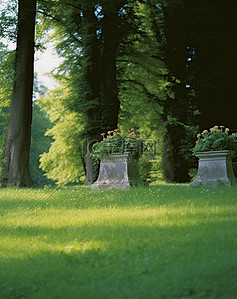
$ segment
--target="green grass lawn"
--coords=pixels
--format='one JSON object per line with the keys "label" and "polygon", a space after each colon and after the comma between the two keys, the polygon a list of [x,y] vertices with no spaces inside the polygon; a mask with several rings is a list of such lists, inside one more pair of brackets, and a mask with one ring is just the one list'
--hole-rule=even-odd
{"label": "green grass lawn", "polygon": [[114,190],[95,193],[86,187],[71,188],[62,190],[36,190],[0,189],[0,298],[61,298],[65,299],[78,298],[207,298],[237,298],[237,188],[204,189],[204,188],[191,189],[186,185],[162,185],[150,187],[140,187],[124,191]]}

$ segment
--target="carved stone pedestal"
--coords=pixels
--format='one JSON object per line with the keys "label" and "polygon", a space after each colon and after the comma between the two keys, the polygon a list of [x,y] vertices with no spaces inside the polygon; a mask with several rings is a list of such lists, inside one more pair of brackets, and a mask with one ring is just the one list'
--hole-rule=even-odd
{"label": "carved stone pedestal", "polygon": [[215,151],[197,152],[195,156],[199,158],[198,166],[198,170],[196,178],[190,183],[190,186],[198,186],[207,185],[213,187],[217,187],[223,185],[230,185],[237,184],[237,180],[234,175],[232,165],[232,161],[231,156],[232,152],[227,150],[221,151]]}
{"label": "carved stone pedestal", "polygon": [[97,181],[91,185],[92,190],[98,189],[99,190],[105,190],[114,188],[121,189],[129,189],[133,185],[141,183],[141,180],[139,175],[138,166],[138,161],[134,156],[129,153],[125,153],[123,154],[112,154],[107,157],[101,161],[100,166],[99,175]]}

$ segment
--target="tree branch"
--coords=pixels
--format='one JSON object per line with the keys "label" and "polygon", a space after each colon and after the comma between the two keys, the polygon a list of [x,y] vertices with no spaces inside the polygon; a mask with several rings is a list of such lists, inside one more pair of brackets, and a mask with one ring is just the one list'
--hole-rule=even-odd
{"label": "tree branch", "polygon": [[[140,86],[150,102],[150,103],[154,104],[154,102],[157,103],[162,106],[164,105],[164,101],[163,101],[159,99],[147,89],[145,85],[142,83],[132,79],[122,79],[124,80],[119,80],[120,83],[130,83],[135,85],[136,86]],[[160,114],[160,112],[158,112],[155,108],[153,104],[153,106],[154,110],[158,113]]]}
{"label": "tree branch", "polygon": [[61,25],[65,28],[67,32],[73,40],[80,44],[81,46],[81,40],[76,37],[72,34],[71,35],[71,30],[69,30],[67,26],[62,20],[63,19],[59,19],[59,18],[47,13],[48,12],[46,12],[42,10],[38,10],[39,13],[43,14],[43,15],[52,19]]}
{"label": "tree branch", "polygon": [[153,71],[147,66],[146,66],[142,63],[137,61],[131,60],[121,59],[117,59],[118,62],[124,62],[133,64],[138,65],[145,69],[147,72],[155,76],[165,76],[157,71],[158,72],[154,71]]}

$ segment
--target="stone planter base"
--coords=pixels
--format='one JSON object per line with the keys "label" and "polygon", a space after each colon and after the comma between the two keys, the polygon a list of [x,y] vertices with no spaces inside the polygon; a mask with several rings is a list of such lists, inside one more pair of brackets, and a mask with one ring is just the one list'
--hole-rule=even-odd
{"label": "stone planter base", "polygon": [[199,158],[198,166],[198,170],[196,178],[190,183],[190,186],[198,186],[207,185],[213,187],[217,187],[223,185],[230,185],[237,184],[237,180],[234,175],[232,166],[231,151],[225,150],[221,151],[217,151],[197,152],[195,156]]}
{"label": "stone planter base", "polygon": [[139,175],[137,159],[133,158],[130,154],[111,154],[108,158],[101,161],[100,165],[99,176],[96,182],[90,186],[92,190],[98,189],[99,190],[105,190],[114,188],[119,189],[129,189],[133,185],[138,184],[142,182]]}

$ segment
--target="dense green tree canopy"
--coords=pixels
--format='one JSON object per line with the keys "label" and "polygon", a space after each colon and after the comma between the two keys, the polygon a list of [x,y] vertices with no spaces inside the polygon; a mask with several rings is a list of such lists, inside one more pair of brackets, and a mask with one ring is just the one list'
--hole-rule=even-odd
{"label": "dense green tree canopy", "polygon": [[[155,139],[159,143],[158,162],[140,163],[144,180],[152,180],[152,176],[157,178],[162,164],[165,177],[171,181],[184,182],[190,180],[189,171],[196,166],[190,151],[195,142],[195,136],[198,131],[216,124],[223,124],[232,128],[237,128],[234,106],[235,102],[236,42],[236,20],[235,13],[237,6],[235,0],[230,0],[226,6],[215,1],[177,0],[121,0],[117,1],[67,0],[40,0],[38,4],[37,36],[36,49],[43,49],[42,36],[46,36],[49,29],[51,33],[50,39],[55,41],[57,54],[65,59],[54,74],[55,78],[60,81],[60,87],[42,98],[39,103],[48,114],[53,123],[47,133],[54,138],[49,151],[41,156],[41,166],[50,178],[59,181],[82,182],[86,170],[87,181],[91,182],[93,176],[90,159],[81,148],[86,139],[90,141],[98,138],[100,133],[118,127],[125,131],[134,127],[143,138]],[[8,53],[3,49],[0,54],[1,63],[0,84],[1,105],[9,105],[12,86],[13,69],[12,65],[13,55]],[[9,1],[9,7],[0,14],[0,35],[11,38],[16,37],[16,15],[14,11],[17,1]]]}

